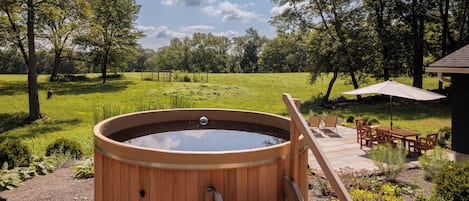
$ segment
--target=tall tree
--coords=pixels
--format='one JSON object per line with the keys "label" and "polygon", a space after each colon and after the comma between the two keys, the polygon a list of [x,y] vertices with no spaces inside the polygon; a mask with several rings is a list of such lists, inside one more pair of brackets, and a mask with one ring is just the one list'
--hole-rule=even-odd
{"label": "tall tree", "polygon": [[252,27],[250,27],[250,28],[246,30],[246,42],[245,44],[241,62],[240,65],[243,71],[243,72],[247,72],[251,73],[258,72],[258,57],[260,52],[261,52],[263,45],[267,42],[267,38],[259,36],[258,32]]}
{"label": "tall tree", "polygon": [[50,79],[50,81],[54,81],[57,79],[57,75],[60,69],[61,62],[64,58],[62,55],[67,48],[71,43],[70,39],[72,35],[80,26],[83,22],[83,20],[89,13],[90,8],[88,2],[81,0],[60,0],[62,1],[52,2],[46,7],[38,11],[38,18],[45,24],[44,37],[53,45],[54,57],[54,61]]}
{"label": "tall tree", "polygon": [[277,32],[278,37],[272,39],[268,41],[260,55],[259,62],[261,71],[278,72],[302,72],[306,69],[308,69],[308,57],[307,53],[305,35],[302,33],[292,33],[288,34],[281,32]]}
{"label": "tall tree", "polygon": [[1,21],[7,23],[1,25],[0,32],[8,34],[0,39],[5,43],[8,43],[19,49],[23,57],[25,63],[28,69],[28,88],[29,110],[29,120],[33,121],[42,118],[38,94],[37,72],[35,39],[36,11],[39,5],[32,0],[21,1],[7,0],[2,0],[0,3],[0,13]]}
{"label": "tall tree", "polygon": [[92,50],[95,56],[95,61],[100,65],[103,79],[104,84],[106,81],[108,66],[113,57],[115,58],[122,54],[134,50],[137,40],[142,34],[134,29],[134,23],[137,18],[140,6],[136,4],[135,0],[97,0],[95,1],[90,1],[92,13],[89,21],[88,28],[84,34],[77,38],[76,42],[81,45]]}
{"label": "tall tree", "polygon": [[[332,73],[333,75],[323,101],[327,102],[336,79],[342,73],[350,75],[352,83],[358,89],[358,82],[355,74],[365,67],[362,66],[364,57],[357,55],[365,52],[371,48],[364,46],[371,43],[364,39],[368,39],[373,36],[365,33],[369,33],[368,26],[364,23],[365,17],[361,1],[354,1],[342,0],[332,1],[328,0],[298,1],[293,0],[285,1],[275,0],[278,4],[289,7],[286,11],[273,18],[272,23],[279,28],[287,31],[302,30],[305,32],[310,32],[309,45],[311,56],[310,82],[314,83],[317,78],[324,72]],[[360,48],[362,51],[355,51]]]}

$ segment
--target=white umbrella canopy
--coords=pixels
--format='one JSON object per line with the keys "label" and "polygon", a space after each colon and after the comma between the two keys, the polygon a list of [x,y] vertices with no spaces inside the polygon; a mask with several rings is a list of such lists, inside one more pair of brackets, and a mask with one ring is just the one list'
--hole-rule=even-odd
{"label": "white umbrella canopy", "polygon": [[341,93],[344,94],[353,95],[370,94],[374,93],[400,97],[415,100],[434,100],[443,98],[447,97],[442,95],[429,91],[418,88],[397,82],[389,80],[384,82],[357,89],[350,91]]}
{"label": "white umbrella canopy", "polygon": [[374,93],[379,94],[390,95],[390,121],[391,119],[390,125],[392,130],[392,96],[400,97],[415,100],[419,100],[423,101],[440,99],[446,97],[446,96],[418,88],[397,82],[388,80],[384,82],[349,91],[341,93],[344,94],[353,95],[372,94]]}

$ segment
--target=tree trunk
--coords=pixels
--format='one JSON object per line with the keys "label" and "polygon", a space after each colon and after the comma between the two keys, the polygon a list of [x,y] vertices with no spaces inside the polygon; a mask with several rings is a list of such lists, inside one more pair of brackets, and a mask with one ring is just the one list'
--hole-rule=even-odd
{"label": "tree trunk", "polygon": [[[448,11],[449,13],[449,0],[443,0],[439,1],[438,2],[439,10],[442,22],[442,29],[441,54],[441,58],[442,58],[447,55],[448,51],[448,43],[447,43],[449,32]],[[438,84],[438,90],[441,91],[442,91],[443,84],[441,80],[440,80]],[[444,1],[444,5],[443,2],[441,1]]]}
{"label": "tree trunk", "polygon": [[55,50],[54,63],[54,65],[52,71],[51,76],[49,80],[50,81],[56,81],[57,79],[58,72],[60,68],[61,58],[61,52],[63,51],[59,50]]}
{"label": "tree trunk", "polygon": [[[357,81],[353,70],[350,70],[349,72],[351,77],[352,83],[354,87],[354,89],[358,89],[359,87],[358,83]],[[361,95],[357,95],[356,98],[357,96],[357,100],[361,100]]]}
{"label": "tree trunk", "polygon": [[328,103],[329,101],[329,97],[331,93],[333,86],[338,76],[338,70],[336,69],[334,69],[333,76],[334,77],[330,80],[327,91],[323,99],[325,103]]}
{"label": "tree trunk", "polygon": [[109,47],[106,47],[105,53],[104,53],[102,62],[101,67],[102,67],[101,71],[102,69],[103,84],[107,83],[106,82],[107,74],[107,66],[109,58],[110,51]]}
{"label": "tree trunk", "polygon": [[387,33],[384,20],[384,16],[385,2],[382,0],[379,1],[374,3],[376,15],[377,25],[377,31],[381,45],[381,51],[383,73],[384,80],[389,80],[390,75],[389,74],[390,63],[389,60],[390,60],[389,55],[390,57],[389,50],[389,46],[388,44],[389,42]]}
{"label": "tree trunk", "polygon": [[101,68],[102,72],[103,84],[107,83],[106,82],[107,70],[107,63],[108,57],[106,53],[103,57],[103,60],[101,65],[102,69]]}
{"label": "tree trunk", "polygon": [[37,71],[36,61],[35,46],[35,35],[34,30],[35,20],[34,5],[33,0],[27,0],[28,17],[27,24],[28,48],[29,53],[28,72],[28,84],[29,106],[29,119],[32,121],[43,118],[40,112],[40,107],[38,95]]}
{"label": "tree trunk", "polygon": [[423,80],[423,48],[424,16],[424,12],[421,6],[423,6],[423,0],[412,0],[412,21],[413,43],[413,86],[415,87],[422,88]]}

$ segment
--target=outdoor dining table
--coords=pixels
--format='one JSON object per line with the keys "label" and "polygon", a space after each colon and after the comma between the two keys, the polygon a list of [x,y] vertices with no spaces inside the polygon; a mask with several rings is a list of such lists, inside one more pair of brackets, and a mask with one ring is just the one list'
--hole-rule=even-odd
{"label": "outdoor dining table", "polygon": [[381,126],[381,125],[379,126],[375,126],[372,128],[380,130],[389,131],[394,137],[401,138],[402,140],[403,146],[406,147],[406,141],[408,137],[415,137],[417,141],[420,134],[419,132],[408,130],[396,128],[392,128],[385,126]]}

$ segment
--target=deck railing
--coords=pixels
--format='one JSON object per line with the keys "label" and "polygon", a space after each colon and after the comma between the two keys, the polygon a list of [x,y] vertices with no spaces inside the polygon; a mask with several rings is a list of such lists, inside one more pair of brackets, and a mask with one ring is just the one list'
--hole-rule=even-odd
{"label": "deck railing", "polygon": [[318,143],[315,138],[314,135],[305,120],[303,116],[299,110],[301,104],[298,99],[293,99],[290,95],[285,93],[283,96],[283,100],[291,116],[290,135],[291,150],[290,163],[290,179],[294,182],[298,182],[300,178],[298,171],[298,162],[299,152],[298,154],[299,146],[299,138],[301,133],[306,141],[306,143],[316,159],[332,187],[338,198],[343,201],[352,201],[352,200],[345,187],[339,177],[333,169],[333,166],[329,162],[320,148]]}

